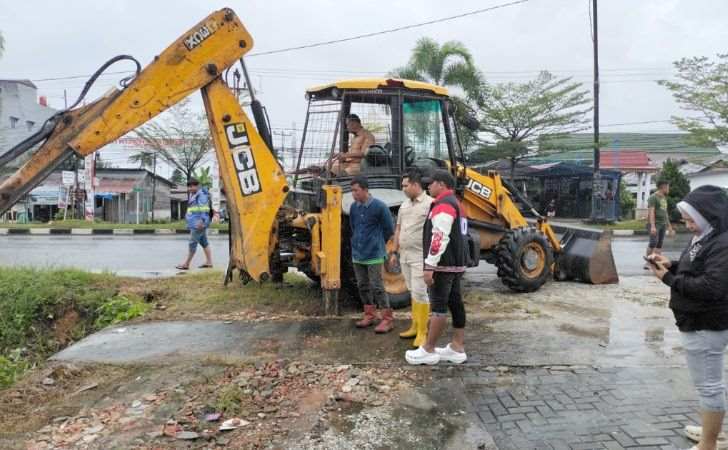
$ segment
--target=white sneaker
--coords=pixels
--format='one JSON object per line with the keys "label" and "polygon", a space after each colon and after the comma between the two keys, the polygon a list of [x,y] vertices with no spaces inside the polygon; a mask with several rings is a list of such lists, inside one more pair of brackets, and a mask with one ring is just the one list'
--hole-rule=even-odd
{"label": "white sneaker", "polygon": [[440,356],[440,360],[457,364],[461,364],[467,360],[467,356],[465,352],[458,352],[452,349],[449,343],[446,347],[442,348],[435,348],[435,352]]}
{"label": "white sneaker", "polygon": [[[702,427],[700,426],[687,425],[684,430],[686,437],[691,440],[695,442],[699,442],[701,438],[702,432]],[[728,440],[725,434],[721,432],[718,437],[717,448],[721,450],[728,449]]]}
{"label": "white sneaker", "polygon": [[418,349],[406,351],[405,358],[408,363],[412,365],[419,365],[423,364],[428,365],[433,365],[437,364],[440,360],[440,355],[436,352],[431,353],[426,351],[423,347],[416,348]]}

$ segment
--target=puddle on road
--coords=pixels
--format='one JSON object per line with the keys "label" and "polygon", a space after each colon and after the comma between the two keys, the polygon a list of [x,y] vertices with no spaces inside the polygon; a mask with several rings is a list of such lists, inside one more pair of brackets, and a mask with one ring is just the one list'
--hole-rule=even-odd
{"label": "puddle on road", "polygon": [[608,343],[605,357],[621,364],[634,365],[640,365],[646,360],[656,356],[663,359],[667,362],[672,360],[679,355],[681,349],[679,332],[670,315],[654,316],[645,316],[644,308],[637,304],[626,302],[615,302],[611,312]]}

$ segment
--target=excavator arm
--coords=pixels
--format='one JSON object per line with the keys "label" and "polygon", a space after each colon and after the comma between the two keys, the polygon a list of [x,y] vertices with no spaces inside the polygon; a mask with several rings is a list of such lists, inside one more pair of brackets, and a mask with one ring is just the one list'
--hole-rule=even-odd
{"label": "excavator arm", "polygon": [[[285,197],[288,188],[283,171],[274,156],[233,95],[221,79],[221,74],[252,48],[254,40],[231,9],[223,9],[213,13],[193,27],[162,52],[123,89],[114,89],[101,98],[83,107],[59,113],[50,120],[45,129],[44,140],[26,163],[0,185],[0,215],[31,190],[70,155],[87,156],[148,121],[194,92],[201,89],[230,210],[232,226],[231,269],[239,269],[257,281],[267,277],[274,236],[275,216]],[[0,162],[16,157],[36,143],[33,137],[0,157]]]}

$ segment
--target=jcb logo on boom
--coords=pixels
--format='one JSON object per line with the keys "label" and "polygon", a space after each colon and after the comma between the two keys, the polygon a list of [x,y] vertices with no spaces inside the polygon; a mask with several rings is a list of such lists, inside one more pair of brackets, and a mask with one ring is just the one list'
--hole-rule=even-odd
{"label": "jcb logo on boom", "polygon": [[218,24],[214,20],[210,20],[205,24],[184,39],[184,43],[187,49],[190,51],[199,46],[202,42],[213,34],[218,30]]}
{"label": "jcb logo on boom", "polygon": [[243,123],[225,125],[225,131],[227,140],[232,152],[233,160],[237,171],[242,193],[245,196],[255,194],[261,191],[261,187],[253,155],[249,143],[247,132]]}
{"label": "jcb logo on boom", "polygon": [[491,189],[474,180],[470,179],[467,185],[467,189],[484,198],[489,199],[492,193]]}

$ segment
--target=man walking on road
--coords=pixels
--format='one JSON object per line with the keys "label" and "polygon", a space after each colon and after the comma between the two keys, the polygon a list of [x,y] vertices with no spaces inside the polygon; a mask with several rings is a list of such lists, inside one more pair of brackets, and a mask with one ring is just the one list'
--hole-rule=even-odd
{"label": "man walking on road", "polygon": [[[467,219],[454,193],[455,181],[451,174],[444,170],[436,170],[429,181],[429,193],[434,199],[423,229],[424,279],[429,288],[429,297],[432,311],[427,339],[425,344],[417,349],[406,352],[405,357],[409,364],[436,364],[441,360],[459,364],[465,362],[467,358],[464,348],[464,332],[466,317],[461,292],[461,279],[466,267]],[[447,309],[450,310],[454,330],[452,342],[443,348],[435,348],[436,343],[447,325]]]}
{"label": "man walking on road", "polygon": [[[662,254],[662,248],[666,232],[670,235],[675,234],[668,216],[667,199],[670,187],[668,182],[660,179],[657,183],[657,190],[648,200],[648,222],[647,226],[649,234],[649,242],[646,254],[648,257],[653,254]],[[647,263],[643,268],[650,271],[650,267]]]}
{"label": "man walking on road", "polygon": [[402,188],[407,198],[400,208],[398,213],[394,239],[395,251],[399,253],[399,261],[406,285],[411,294],[412,310],[412,321],[409,329],[399,334],[403,339],[414,338],[413,347],[419,347],[423,345],[426,339],[430,308],[427,290],[424,280],[423,261],[423,228],[433,200],[423,189],[420,172],[413,171],[405,175],[402,179]]}
{"label": "man walking on road", "polygon": [[211,221],[211,211],[209,194],[205,188],[200,186],[198,179],[190,178],[187,184],[188,190],[188,205],[186,215],[187,226],[190,231],[189,248],[188,255],[184,263],[175,267],[180,270],[188,270],[191,262],[196,252],[198,244],[202,247],[205,255],[206,261],[200,268],[212,268],[212,255],[206,233]]}
{"label": "man walking on road", "polygon": [[385,245],[395,232],[391,214],[387,206],[380,200],[373,198],[370,194],[368,188],[368,179],[360,174],[351,180],[351,191],[354,202],[351,207],[349,216],[352,236],[351,243],[353,265],[360,296],[364,305],[364,318],[356,323],[356,327],[363,328],[371,326],[379,319],[377,312],[377,304],[381,311],[381,320],[375,329],[375,333],[387,333],[393,329],[393,315],[388,296],[385,291],[382,276],[383,265],[386,255]]}

